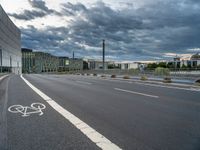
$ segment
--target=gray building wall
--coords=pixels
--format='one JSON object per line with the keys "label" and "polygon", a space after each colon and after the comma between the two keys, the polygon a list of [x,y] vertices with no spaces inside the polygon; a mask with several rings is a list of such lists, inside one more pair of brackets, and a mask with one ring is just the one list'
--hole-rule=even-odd
{"label": "gray building wall", "polygon": [[21,58],[21,33],[20,31],[14,24],[10,19],[1,6],[0,4],[0,54],[0,67],[3,66],[3,68],[7,68],[14,73],[21,73],[21,65],[22,67]]}

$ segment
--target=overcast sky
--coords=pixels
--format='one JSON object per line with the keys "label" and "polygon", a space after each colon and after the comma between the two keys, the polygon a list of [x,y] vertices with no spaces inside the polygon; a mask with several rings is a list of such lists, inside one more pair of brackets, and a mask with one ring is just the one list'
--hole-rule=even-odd
{"label": "overcast sky", "polygon": [[21,29],[22,37],[22,47],[24,47],[47,52],[60,56],[72,56],[72,51],[75,52],[76,57],[89,58],[101,58],[102,50],[102,39],[106,39],[106,57],[110,60],[147,60],[170,59],[177,55],[186,55],[200,52],[200,0],[105,0],[96,1],[94,0],[11,0],[0,0],[2,6],[16,25]]}

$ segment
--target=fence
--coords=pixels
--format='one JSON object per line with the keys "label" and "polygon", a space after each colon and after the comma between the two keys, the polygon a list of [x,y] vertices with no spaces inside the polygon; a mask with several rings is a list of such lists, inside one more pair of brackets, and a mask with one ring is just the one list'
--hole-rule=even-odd
{"label": "fence", "polygon": [[100,75],[104,74],[109,75],[124,76],[124,75],[140,77],[141,76],[147,76],[149,78],[163,78],[167,76],[168,77],[175,79],[179,79],[194,80],[200,79],[200,69],[194,69],[196,70],[188,69],[170,69],[168,75],[164,74],[161,74],[159,75],[155,73],[155,69],[147,69],[143,70],[133,69],[126,70],[116,69],[110,69],[106,70],[90,70],[74,71],[69,73],[87,74],[100,74]]}

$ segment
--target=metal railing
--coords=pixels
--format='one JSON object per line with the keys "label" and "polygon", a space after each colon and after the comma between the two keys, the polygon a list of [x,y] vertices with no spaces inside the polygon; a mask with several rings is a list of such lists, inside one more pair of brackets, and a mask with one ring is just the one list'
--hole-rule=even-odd
{"label": "metal railing", "polygon": [[191,80],[195,80],[200,79],[200,69],[170,69],[169,75],[162,74],[160,75],[155,74],[155,69],[146,69],[142,70],[134,69],[123,69],[125,70],[119,69],[108,69],[106,70],[88,70],[74,71],[68,72],[66,73],[81,74],[98,74],[102,75],[103,74],[108,75],[125,76],[125,75],[137,77],[145,76],[149,78],[160,78],[169,77],[173,79],[178,79]]}

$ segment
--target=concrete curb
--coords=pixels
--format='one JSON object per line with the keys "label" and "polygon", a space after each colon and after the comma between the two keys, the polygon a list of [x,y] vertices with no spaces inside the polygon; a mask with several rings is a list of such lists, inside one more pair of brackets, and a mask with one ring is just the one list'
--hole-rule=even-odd
{"label": "concrete curb", "polygon": [[0,76],[0,81],[9,76],[7,73],[6,75]]}

